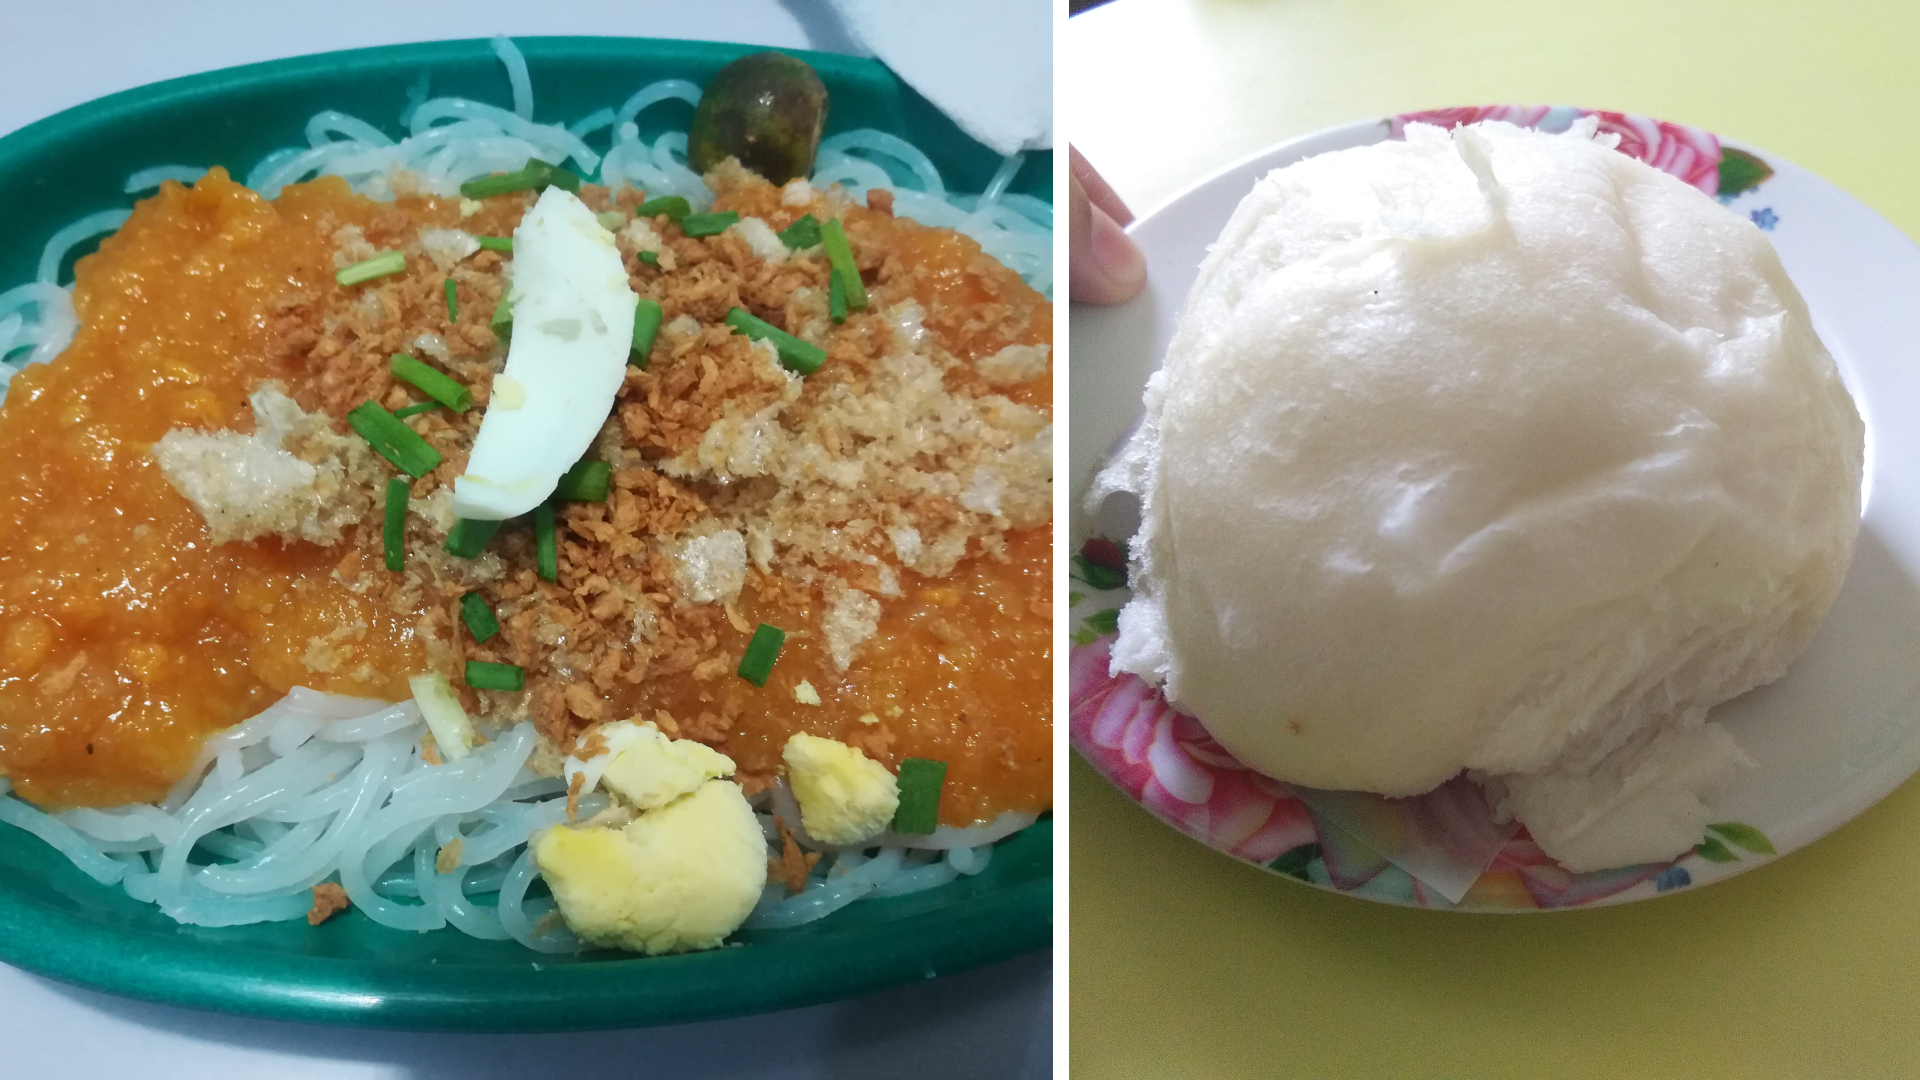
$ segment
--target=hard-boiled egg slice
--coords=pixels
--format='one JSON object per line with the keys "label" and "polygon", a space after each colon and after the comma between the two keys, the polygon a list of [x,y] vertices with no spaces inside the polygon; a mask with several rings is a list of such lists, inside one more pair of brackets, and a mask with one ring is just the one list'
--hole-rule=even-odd
{"label": "hard-boiled egg slice", "polygon": [[557,187],[548,187],[515,230],[511,302],[513,329],[505,370],[498,375],[464,475],[454,481],[454,510],[462,519],[501,520],[529,512],[552,493],[561,474],[582,457],[610,413],[622,381],[630,347],[637,296],[630,287],[612,236],[577,197]]}

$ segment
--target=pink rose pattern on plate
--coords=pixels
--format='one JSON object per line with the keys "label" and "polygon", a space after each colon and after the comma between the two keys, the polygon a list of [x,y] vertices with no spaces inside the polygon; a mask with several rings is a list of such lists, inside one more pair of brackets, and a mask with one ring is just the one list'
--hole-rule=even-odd
{"label": "pink rose pattern on plate", "polygon": [[1070,736],[1076,749],[1129,797],[1191,837],[1241,859],[1263,865],[1318,839],[1309,811],[1287,785],[1247,769],[1226,753],[1194,718],[1171,709],[1157,690],[1134,676],[1109,676],[1110,635],[1070,650]]}
{"label": "pink rose pattern on plate", "polygon": [[[1560,107],[1502,105],[1455,108],[1400,114],[1387,120],[1391,138],[1402,138],[1406,124],[1417,122],[1448,128],[1485,120],[1497,120],[1550,131],[1562,131],[1578,117],[1596,117],[1598,133],[1618,136],[1617,151],[1677,177],[1709,195],[1727,198],[1753,188],[1772,173],[1770,167],[1741,151],[1725,151],[1714,134],[1696,128],[1623,113]],[[1731,160],[1733,168],[1722,167]]]}
{"label": "pink rose pattern on plate", "polygon": [[[1131,798],[1186,835],[1231,856],[1332,890],[1405,905],[1493,911],[1578,907],[1611,898],[1662,892],[1692,884],[1694,868],[1775,854],[1762,831],[1741,823],[1716,823],[1695,850],[1673,861],[1574,875],[1545,855],[1524,830],[1495,824],[1477,790],[1461,776],[1426,796],[1396,800],[1361,794],[1306,791],[1254,772],[1227,754],[1197,720],[1172,708],[1159,691],[1133,675],[1110,675],[1110,647],[1126,579],[1122,544],[1096,536],[1073,558],[1076,589],[1068,598],[1075,611],[1070,660],[1070,740],[1081,756]],[[1723,202],[1758,187],[1773,171],[1755,155],[1722,146],[1712,133],[1628,114],[1538,106],[1500,105],[1401,114],[1387,120],[1389,138],[1399,138],[1410,121],[1448,127],[1492,119],[1556,132],[1582,116],[1597,116],[1599,131],[1618,135],[1617,150],[1669,173]],[[1772,228],[1773,212],[1754,211],[1755,223]]]}
{"label": "pink rose pattern on plate", "polygon": [[1462,780],[1451,781],[1432,796],[1400,801],[1340,792],[1343,799],[1370,798],[1398,820],[1395,832],[1410,837],[1392,857],[1312,810],[1293,787],[1247,769],[1223,750],[1194,718],[1173,709],[1158,691],[1133,675],[1109,676],[1111,634],[1071,649],[1069,734],[1075,750],[1134,801],[1191,838],[1244,861],[1339,891],[1414,906],[1490,910],[1580,906],[1652,880],[1659,891],[1691,882],[1680,860],[1589,874],[1570,874],[1544,855],[1522,830],[1504,842],[1459,902],[1406,871],[1403,864],[1443,856],[1448,848],[1461,846],[1456,835],[1484,833],[1488,823],[1458,814],[1459,788],[1472,788]]}

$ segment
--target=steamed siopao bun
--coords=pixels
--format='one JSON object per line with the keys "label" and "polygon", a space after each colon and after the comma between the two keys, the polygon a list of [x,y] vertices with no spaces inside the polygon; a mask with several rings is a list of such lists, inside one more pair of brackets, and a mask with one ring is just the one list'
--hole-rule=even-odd
{"label": "steamed siopao bun", "polygon": [[1611,150],[1587,121],[1558,136],[1493,122],[1450,131],[1410,124],[1406,139],[1318,156],[1269,174],[1242,202],[1201,268],[1160,371],[1148,382],[1143,423],[1095,489],[1139,494],[1144,521],[1131,546],[1133,597],[1121,613],[1112,664],[1156,683],[1250,768],[1305,786],[1413,796],[1469,769],[1550,854],[1575,872],[1669,858],[1699,842],[1712,785],[1743,759],[1730,734],[1706,717],[1711,706],[1779,677],[1808,642],[1838,592],[1858,533],[1864,426],[1798,295],[1762,233],[1687,184]]}

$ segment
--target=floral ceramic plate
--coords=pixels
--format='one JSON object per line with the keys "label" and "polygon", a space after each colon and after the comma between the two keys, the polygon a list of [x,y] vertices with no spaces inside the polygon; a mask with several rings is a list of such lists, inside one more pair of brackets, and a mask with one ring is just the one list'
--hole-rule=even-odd
{"label": "floral ceramic plate", "polygon": [[[1723,142],[1708,132],[1634,116],[1564,108],[1495,106],[1411,114],[1336,128],[1259,153],[1198,184],[1131,226],[1154,271],[1146,295],[1121,309],[1072,309],[1075,363],[1070,377],[1073,576],[1070,738],[1081,755],[1133,799],[1182,832],[1236,858],[1340,892],[1398,904],[1479,911],[1514,911],[1627,902],[1727,878],[1809,844],[1864,811],[1920,768],[1920,425],[1883,422],[1920,412],[1920,251],[1897,229],[1837,188],[1765,152]],[[1676,860],[1592,873],[1572,874],[1547,857],[1517,826],[1495,822],[1478,788],[1460,778],[1412,800],[1301,789],[1254,773],[1228,755],[1196,720],[1172,710],[1154,687],[1108,672],[1108,647],[1125,590],[1124,543],[1137,524],[1137,505],[1119,497],[1092,511],[1081,503],[1093,475],[1137,419],[1144,380],[1157,366],[1206,249],[1257,177],[1308,156],[1399,137],[1408,120],[1450,125],[1493,118],[1557,132],[1586,114],[1620,137],[1617,149],[1697,186],[1769,234],[1868,425],[1864,524],[1850,573],[1825,625],[1786,677],[1714,710],[1753,762],[1714,799],[1708,836]]]}

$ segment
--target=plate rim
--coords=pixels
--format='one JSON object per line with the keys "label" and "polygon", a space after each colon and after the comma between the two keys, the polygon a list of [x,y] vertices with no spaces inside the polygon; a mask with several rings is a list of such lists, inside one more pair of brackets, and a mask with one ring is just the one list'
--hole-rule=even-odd
{"label": "plate rim", "polygon": [[[158,1003],[274,1019],[374,1028],[428,1031],[546,1032],[641,1027],[738,1016],[802,1007],[963,971],[1045,947],[1051,938],[1051,874],[916,917],[843,927],[819,924],[816,932],[779,941],[652,957],[623,954],[548,964],[531,951],[523,959],[478,963],[376,965],[367,959],[317,956],[239,944],[198,942],[186,935],[101,923],[0,886],[0,960],[63,983]],[[809,963],[827,976],[806,984],[766,976],[752,969],[770,961]],[[70,887],[111,892],[64,863],[54,866]],[[850,939],[882,956],[862,967],[841,959]],[[651,971],[683,980],[666,991],[637,978]],[[1051,818],[1034,825],[1051,841]],[[935,947],[927,948],[928,930],[942,930]]]}

